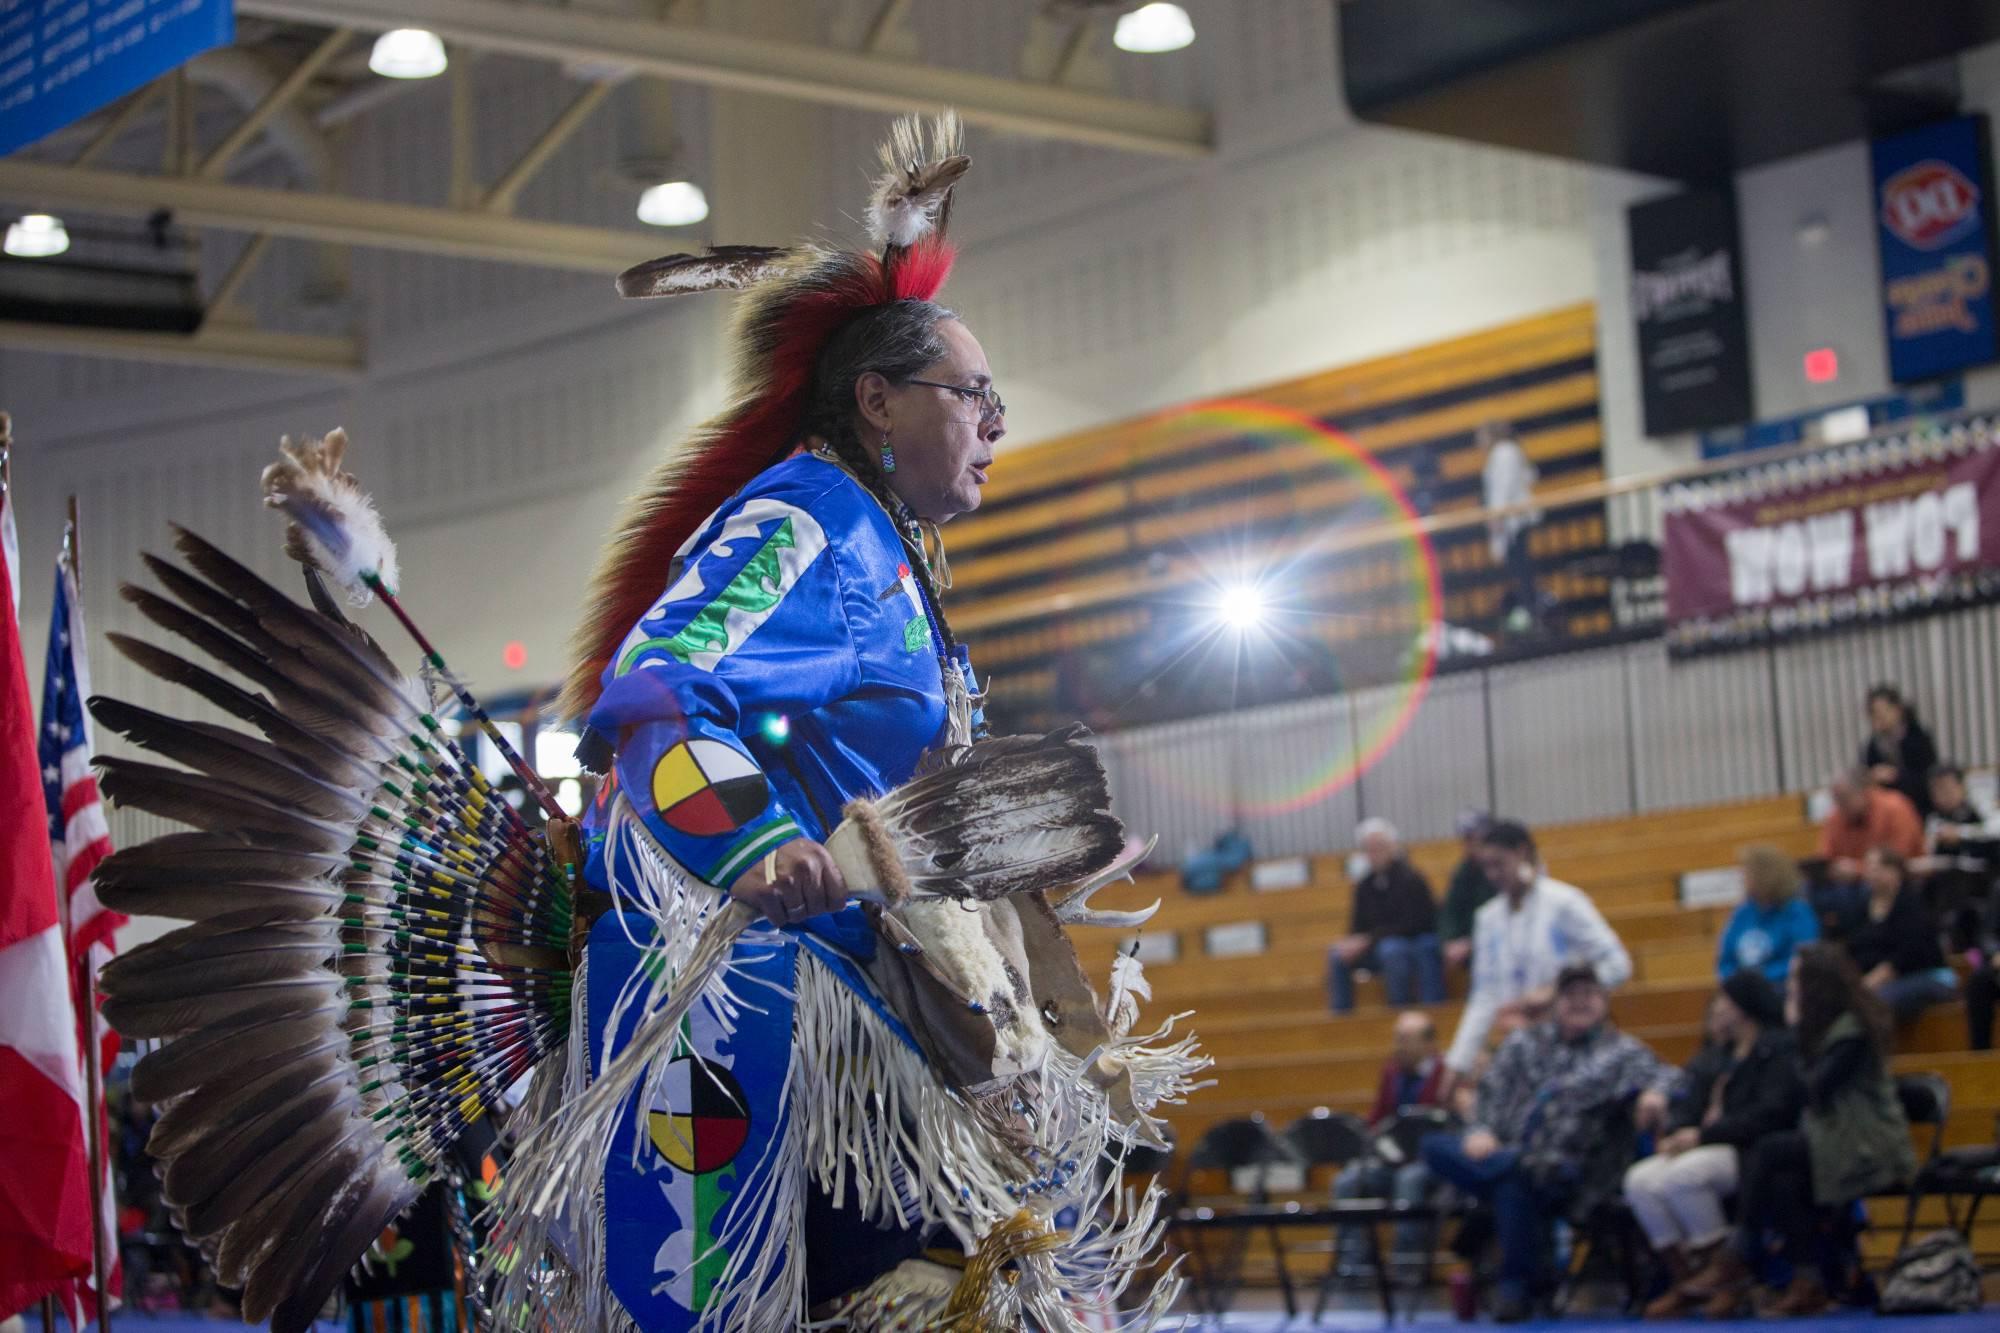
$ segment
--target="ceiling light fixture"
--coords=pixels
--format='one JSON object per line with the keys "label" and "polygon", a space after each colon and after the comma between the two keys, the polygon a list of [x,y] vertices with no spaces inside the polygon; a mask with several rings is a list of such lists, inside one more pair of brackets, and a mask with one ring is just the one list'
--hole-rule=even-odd
{"label": "ceiling light fixture", "polygon": [[69,249],[70,239],[61,218],[45,214],[28,214],[10,224],[5,235],[4,251],[7,255],[23,258],[45,258],[60,255]]}
{"label": "ceiling light fixture", "polygon": [[370,70],[380,76],[399,79],[423,79],[438,76],[447,70],[448,60],[444,45],[435,33],[422,29],[406,28],[385,32],[374,42],[369,61]]}
{"label": "ceiling light fixture", "polygon": [[1195,31],[1188,13],[1178,4],[1159,2],[1146,4],[1119,17],[1115,26],[1113,40],[1116,47],[1125,52],[1150,54],[1176,51],[1188,46],[1195,40]]}
{"label": "ceiling light fixture", "polygon": [[686,227],[700,222],[708,216],[709,206],[704,193],[698,185],[686,180],[677,180],[654,185],[644,191],[637,204],[637,216],[640,221],[657,227]]}

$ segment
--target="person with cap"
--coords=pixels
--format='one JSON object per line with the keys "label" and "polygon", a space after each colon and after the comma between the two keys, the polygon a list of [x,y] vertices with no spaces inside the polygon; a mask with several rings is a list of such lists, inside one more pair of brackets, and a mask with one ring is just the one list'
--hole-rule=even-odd
{"label": "person with cap", "polygon": [[1549,1020],[1518,1029],[1501,1045],[1480,1085],[1471,1126],[1462,1133],[1437,1133],[1423,1140],[1422,1158],[1438,1178],[1492,1205],[1501,1254],[1492,1312],[1499,1322],[1519,1322],[1556,1287],[1551,1228],[1558,1217],[1587,1215],[1594,1203],[1610,1196],[1629,1161],[1634,1132],[1653,1132],[1664,1126],[1681,1075],[1646,1046],[1610,1023],[1608,991],[1590,964],[1572,962],[1557,975]]}
{"label": "person with cap", "polygon": [[1479,849],[1481,864],[1498,893],[1475,913],[1472,990],[1445,1060],[1454,1080],[1470,1073],[1496,1025],[1504,1030],[1543,1019],[1551,1003],[1558,974],[1572,964],[1587,964],[1601,985],[1611,989],[1631,978],[1632,966],[1627,950],[1584,891],[1549,876],[1541,866],[1532,833],[1522,823],[1502,820],[1487,828]]}
{"label": "person with cap", "polygon": [[1462,844],[1462,855],[1450,878],[1438,923],[1444,963],[1447,970],[1468,967],[1472,958],[1474,921],[1477,911],[1491,900],[1496,891],[1481,865],[1479,854],[1484,835],[1492,821],[1486,812],[1467,808],[1459,813],[1455,822],[1455,831]]}
{"label": "person with cap", "polygon": [[1655,1154],[1633,1165],[1624,1177],[1624,1196],[1652,1248],[1664,1260],[1669,1288],[1644,1308],[1647,1318],[1675,1318],[1697,1303],[1680,1288],[1731,1235],[1725,1204],[1737,1192],[1744,1157],[1763,1137],[1793,1128],[1805,1105],[1805,1089],[1796,1040],[1786,1025],[1781,992],[1758,970],[1743,967],[1726,977],[1708,1010],[1708,1041],[1684,1069],[1684,1085],[1671,1104],[1668,1124],[1655,1143]]}

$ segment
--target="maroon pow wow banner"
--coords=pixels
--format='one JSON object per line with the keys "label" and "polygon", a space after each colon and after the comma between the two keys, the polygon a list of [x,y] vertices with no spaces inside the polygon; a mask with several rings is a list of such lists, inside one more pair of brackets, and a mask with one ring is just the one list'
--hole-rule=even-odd
{"label": "maroon pow wow banner", "polygon": [[1857,625],[1939,612],[2000,599],[2000,451],[1990,422],[1872,443],[1669,488],[1663,501],[1668,650],[1683,655],[1745,646]]}

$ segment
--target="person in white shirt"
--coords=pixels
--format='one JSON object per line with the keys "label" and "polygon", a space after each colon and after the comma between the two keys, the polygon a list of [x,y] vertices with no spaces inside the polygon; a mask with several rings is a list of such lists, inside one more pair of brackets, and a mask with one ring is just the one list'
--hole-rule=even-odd
{"label": "person in white shirt", "polygon": [[1472,991],[1445,1062],[1455,1080],[1472,1072],[1496,1023],[1510,1029],[1545,1016],[1554,995],[1556,978],[1567,965],[1588,964],[1608,990],[1630,979],[1633,965],[1625,948],[1590,898],[1576,887],[1548,876],[1540,865],[1531,832],[1518,821],[1498,821],[1487,830],[1479,856],[1490,881],[1501,891],[1476,912],[1473,937]]}
{"label": "person in white shirt", "polygon": [[[1508,629],[1517,633],[1532,629],[1541,616],[1541,600],[1535,586],[1528,534],[1540,516],[1538,511],[1526,510],[1488,520],[1489,547],[1494,563],[1507,571],[1513,585],[1509,595]],[[1475,438],[1483,458],[1482,475],[1484,503],[1489,512],[1531,501],[1538,473],[1506,422],[1490,422],[1478,427]]]}

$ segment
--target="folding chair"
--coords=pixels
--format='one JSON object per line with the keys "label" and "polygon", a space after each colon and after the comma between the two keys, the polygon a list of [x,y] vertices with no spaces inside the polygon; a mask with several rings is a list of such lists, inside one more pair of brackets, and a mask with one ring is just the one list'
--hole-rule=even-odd
{"label": "folding chair", "polygon": [[[1236,1172],[1250,1167],[1256,1170],[1255,1183],[1244,1202],[1261,1205],[1269,1202],[1268,1173],[1273,1165],[1300,1166],[1298,1154],[1271,1132],[1262,1114],[1218,1123],[1202,1135],[1184,1161],[1181,1195],[1188,1196],[1187,1179],[1197,1170],[1221,1170],[1233,1179]],[[1197,1307],[1208,1313],[1225,1314],[1242,1284],[1241,1270],[1251,1234],[1247,1228],[1230,1228],[1226,1254],[1219,1268],[1210,1268],[1206,1242],[1190,1231],[1187,1249],[1194,1269],[1190,1295]],[[1288,1313],[1296,1314],[1296,1300],[1276,1226],[1268,1227],[1277,1261],[1277,1273]]]}
{"label": "folding chair", "polygon": [[1900,1244],[1903,1248],[1909,1244],[1914,1231],[1918,1206],[1922,1199],[1935,1194],[1945,1199],[1948,1221],[1956,1228],[1957,1223],[1950,1194],[1934,1186],[1942,1152],[1943,1134],[1949,1117],[1951,1097],[1949,1084],[1941,1075],[1934,1073],[1917,1073],[1900,1076],[1896,1081],[1896,1090],[1906,1118],[1913,1127],[1929,1125],[1931,1131],[1928,1152],[1913,1177],[1907,1198],[1905,1223]]}
{"label": "folding chair", "polygon": [[[1341,1168],[1370,1154],[1371,1148],[1367,1127],[1359,1117],[1346,1113],[1335,1114],[1323,1105],[1296,1119],[1284,1132],[1283,1139],[1306,1165],[1308,1173],[1319,1167]],[[1314,1316],[1315,1322],[1322,1316],[1339,1277],[1340,1233],[1345,1225],[1363,1226],[1368,1239],[1370,1260],[1386,1310],[1390,1308],[1386,1263],[1381,1252],[1379,1236],[1373,1223],[1364,1218],[1334,1225],[1328,1247],[1328,1262],[1318,1284]]]}

